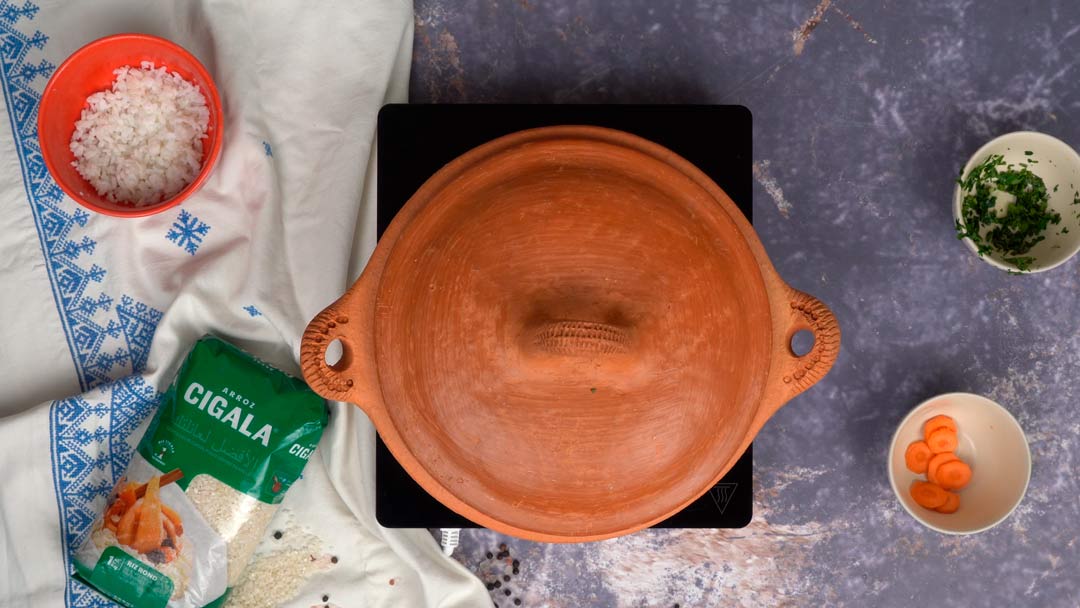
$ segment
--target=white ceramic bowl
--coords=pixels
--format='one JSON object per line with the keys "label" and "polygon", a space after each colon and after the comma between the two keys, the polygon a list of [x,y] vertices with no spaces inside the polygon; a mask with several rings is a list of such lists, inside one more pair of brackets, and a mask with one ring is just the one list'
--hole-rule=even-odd
{"label": "white ceramic bowl", "polygon": [[[1080,157],[1075,150],[1057,138],[1038,132],[1019,131],[1006,134],[996,138],[985,144],[969,159],[961,175],[965,177],[976,166],[982,163],[993,154],[1002,154],[1006,163],[1018,164],[1035,158],[1038,164],[1029,164],[1029,169],[1044,180],[1050,195],[1049,207],[1061,214],[1061,224],[1049,226],[1045,233],[1046,239],[1035,246],[1027,255],[1036,258],[1027,272],[1039,272],[1051,269],[1065,262],[1080,250],[1080,205],[1073,205],[1074,194],[1080,190]],[[1004,261],[1002,255],[995,251],[979,257],[977,248],[970,239],[964,238],[963,242],[981,259],[992,265],[1005,270],[1018,271],[1015,266]],[[954,196],[954,219],[961,219],[962,190],[956,186]],[[1057,192],[1052,192],[1056,184],[1059,188]],[[1025,151],[1032,151],[1032,155],[1026,155]]]}
{"label": "white ceramic bowl", "polygon": [[[1005,408],[986,398],[969,393],[951,393],[935,397],[914,408],[899,425],[889,450],[888,467],[890,482],[901,504],[919,522],[936,531],[951,534],[970,534],[987,530],[1007,518],[1020,503],[1027,489],[1031,470],[1030,450],[1023,431],[1016,420]],[[961,505],[956,513],[944,514],[919,506],[911,497],[909,489],[913,481],[926,479],[925,475],[912,473],[905,465],[905,450],[910,443],[923,438],[923,424],[930,418],[940,414],[948,415],[957,422],[959,443],[956,455],[973,469],[970,484],[960,491]]]}

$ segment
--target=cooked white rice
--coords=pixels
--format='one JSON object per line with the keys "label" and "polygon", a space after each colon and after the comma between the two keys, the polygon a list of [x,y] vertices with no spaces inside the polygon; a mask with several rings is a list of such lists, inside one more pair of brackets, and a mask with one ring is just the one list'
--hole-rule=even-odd
{"label": "cooked white rice", "polygon": [[209,112],[205,99],[197,86],[151,62],[143,62],[139,68],[127,66],[115,70],[116,78],[110,90],[91,94],[76,126],[69,146],[76,159],[73,164],[79,174],[93,186],[98,194],[114,202],[124,202],[142,206],[158,203],[175,195],[194,180],[201,169],[202,141],[207,135]]}

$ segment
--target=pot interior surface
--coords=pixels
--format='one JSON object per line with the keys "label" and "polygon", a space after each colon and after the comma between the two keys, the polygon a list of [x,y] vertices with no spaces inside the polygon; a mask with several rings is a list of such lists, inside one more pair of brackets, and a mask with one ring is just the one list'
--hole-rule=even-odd
{"label": "pot interior surface", "polygon": [[445,491],[473,508],[511,526],[561,536],[604,534],[664,517],[704,492],[725,470],[746,440],[768,373],[772,328],[769,302],[759,265],[731,216],[739,212],[714,185],[709,189],[650,150],[596,138],[561,136],[502,148],[463,167],[439,188],[419,191],[422,207],[393,244],[375,298],[376,369],[386,410],[410,453]]}

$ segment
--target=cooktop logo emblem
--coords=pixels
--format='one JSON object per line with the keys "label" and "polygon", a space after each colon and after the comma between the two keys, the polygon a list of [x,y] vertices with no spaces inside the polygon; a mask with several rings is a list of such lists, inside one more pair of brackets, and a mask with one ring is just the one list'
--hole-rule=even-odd
{"label": "cooktop logo emblem", "polygon": [[739,483],[722,483],[718,484],[709,490],[708,494],[721,514],[723,514],[735,493]]}

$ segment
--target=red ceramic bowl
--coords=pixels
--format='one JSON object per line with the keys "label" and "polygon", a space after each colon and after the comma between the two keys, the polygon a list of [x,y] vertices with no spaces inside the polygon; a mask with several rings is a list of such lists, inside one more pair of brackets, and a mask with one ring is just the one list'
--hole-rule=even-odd
{"label": "red ceramic bowl", "polygon": [[[179,204],[200,188],[212,171],[220,154],[223,122],[221,104],[217,90],[207,70],[193,55],[173,42],[158,37],[142,34],[119,34],[99,39],[77,50],[59,66],[44,89],[39,107],[38,124],[39,143],[45,164],[61,189],[82,206],[104,214],[122,217],[138,217],[158,213]],[[74,128],[90,95],[110,88],[116,77],[113,71],[124,66],[138,66],[144,61],[151,61],[158,67],[163,66],[198,86],[205,98],[210,112],[207,135],[203,142],[202,169],[192,183],[171,198],[156,204],[139,207],[110,201],[101,195],[73,168],[74,156],[69,147]]]}

